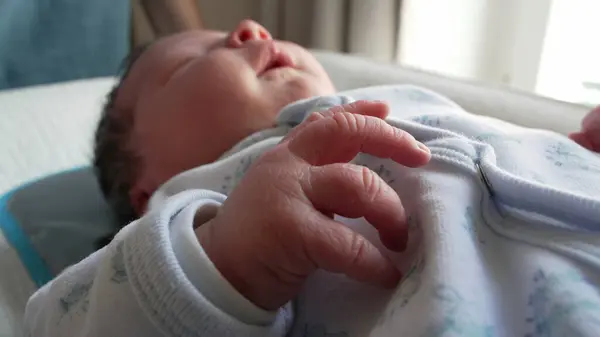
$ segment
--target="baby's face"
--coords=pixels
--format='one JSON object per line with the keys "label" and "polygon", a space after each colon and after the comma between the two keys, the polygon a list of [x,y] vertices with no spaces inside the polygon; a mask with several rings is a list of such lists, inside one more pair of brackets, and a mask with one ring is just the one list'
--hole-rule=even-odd
{"label": "baby's face", "polygon": [[274,125],[277,114],[282,107],[296,100],[335,92],[331,81],[317,60],[305,49],[292,43],[272,40],[268,31],[255,22],[247,20],[240,23],[234,31],[229,34],[213,31],[192,31],[165,38],[153,44],[136,62],[123,85],[116,103],[118,107],[133,109],[135,122],[132,145],[139,155],[141,162],[140,174],[130,194],[133,205],[141,213],[145,208],[149,196],[165,181],[183,171],[216,160],[219,156],[246,136]]}

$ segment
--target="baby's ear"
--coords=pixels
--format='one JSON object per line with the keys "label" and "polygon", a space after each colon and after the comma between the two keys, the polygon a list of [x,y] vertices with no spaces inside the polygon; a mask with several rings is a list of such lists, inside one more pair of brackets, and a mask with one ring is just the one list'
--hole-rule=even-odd
{"label": "baby's ear", "polygon": [[129,191],[129,196],[131,204],[139,218],[146,212],[148,205],[150,197],[150,193],[139,184],[137,184]]}

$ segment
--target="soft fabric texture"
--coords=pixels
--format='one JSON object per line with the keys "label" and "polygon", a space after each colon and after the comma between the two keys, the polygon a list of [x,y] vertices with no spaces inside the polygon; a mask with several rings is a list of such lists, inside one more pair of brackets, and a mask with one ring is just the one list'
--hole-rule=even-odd
{"label": "soft fabric texture", "polygon": [[0,89],[11,88],[100,76],[115,75],[122,60],[129,51],[130,2],[119,0],[96,0],[78,1],[56,0],[49,1],[31,0],[2,0],[0,4],[0,66]]}
{"label": "soft fabric texture", "polygon": [[[177,175],[153,195],[149,214],[123,229],[113,243],[66,271],[31,297],[26,314],[26,325],[31,336],[71,336],[79,334],[90,336],[283,336],[288,330],[291,336],[595,336],[600,328],[600,259],[600,199],[600,158],[562,136],[544,131],[531,130],[466,113],[445,98],[413,87],[379,87],[343,93],[337,96],[299,102],[282,110],[279,127],[250,136],[217,162]],[[387,100],[393,109],[389,122],[410,132],[432,149],[432,162],[422,169],[409,169],[387,160],[360,154],[354,163],[370,167],[400,194],[409,217],[411,235],[407,251],[398,255],[384,250],[407,276],[393,292],[362,285],[341,276],[320,271],[310,278],[296,302],[274,313],[265,312],[243,299],[221,276],[193,240],[192,215],[198,212],[209,218],[262,152],[276,145],[284,134],[313,110],[363,98]],[[376,232],[363,220],[338,219],[363,234],[383,250]]]}

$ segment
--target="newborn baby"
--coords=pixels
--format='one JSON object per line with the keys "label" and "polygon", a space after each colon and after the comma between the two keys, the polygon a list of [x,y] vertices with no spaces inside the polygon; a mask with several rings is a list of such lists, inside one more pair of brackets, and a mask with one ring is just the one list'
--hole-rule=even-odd
{"label": "newborn baby", "polygon": [[408,86],[372,87],[337,93],[319,63],[305,50],[290,43],[272,40],[268,32],[254,21],[244,21],[230,34],[203,31],[180,34],[155,42],[136,59],[111,95],[97,132],[95,160],[102,188],[124,222],[134,221],[122,229],[110,244],[67,270],[32,296],[26,310],[26,325],[30,336],[386,336],[517,336],[521,335],[594,336],[600,327],[599,269],[597,252],[600,211],[600,159],[563,136],[541,130],[531,130],[470,115],[448,99],[424,89]]}

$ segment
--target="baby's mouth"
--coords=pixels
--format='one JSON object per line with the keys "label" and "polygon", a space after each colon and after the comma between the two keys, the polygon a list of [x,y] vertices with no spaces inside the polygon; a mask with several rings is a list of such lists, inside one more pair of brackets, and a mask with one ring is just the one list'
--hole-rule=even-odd
{"label": "baby's mouth", "polygon": [[281,68],[295,68],[295,64],[292,58],[286,52],[277,49],[273,49],[272,53],[270,58],[261,71],[258,72],[258,76],[260,77],[272,71],[277,70]]}

